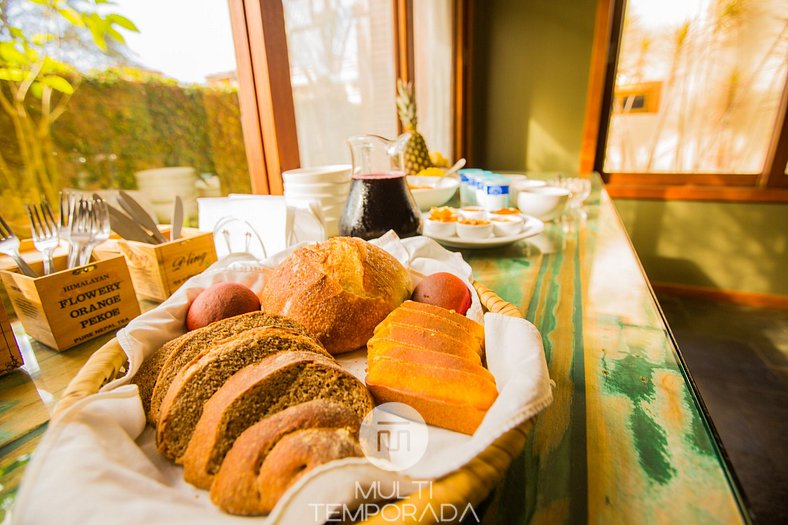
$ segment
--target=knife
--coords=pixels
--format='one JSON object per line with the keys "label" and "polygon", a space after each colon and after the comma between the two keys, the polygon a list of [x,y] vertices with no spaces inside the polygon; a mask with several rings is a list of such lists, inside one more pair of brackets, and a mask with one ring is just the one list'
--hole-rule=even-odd
{"label": "knife", "polygon": [[166,238],[162,235],[153,219],[138,202],[124,191],[120,189],[118,198],[118,202],[123,210],[127,212],[131,218],[137,221],[139,225],[153,235],[158,243],[167,242]]}
{"label": "knife", "polygon": [[110,219],[111,229],[126,240],[141,242],[151,244],[160,244],[157,240],[146,232],[142,227],[133,220],[127,216],[121,211],[107,203]]}
{"label": "knife", "polygon": [[179,196],[175,196],[175,198],[172,216],[171,224],[170,241],[178,239],[181,235],[181,231],[183,222],[183,206],[181,198]]}

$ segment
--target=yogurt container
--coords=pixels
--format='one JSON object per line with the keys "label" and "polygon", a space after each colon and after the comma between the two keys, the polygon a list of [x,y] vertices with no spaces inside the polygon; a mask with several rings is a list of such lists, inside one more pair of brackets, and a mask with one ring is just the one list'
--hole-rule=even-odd
{"label": "yogurt container", "polygon": [[509,201],[510,182],[507,178],[499,176],[492,176],[485,180],[484,189],[484,194],[482,206],[488,211],[492,211],[508,207]]}

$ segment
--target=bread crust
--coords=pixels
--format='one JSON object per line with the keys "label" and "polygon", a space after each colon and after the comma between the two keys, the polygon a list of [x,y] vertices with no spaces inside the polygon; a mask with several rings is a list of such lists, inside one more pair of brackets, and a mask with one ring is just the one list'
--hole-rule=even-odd
{"label": "bread crust", "polygon": [[[196,357],[190,365],[176,375],[162,403],[156,431],[156,442],[159,452],[167,458],[178,462],[186,447],[180,445],[185,437],[187,443],[203,411],[205,402],[234,374],[249,364],[266,361],[267,357],[276,357],[294,354],[302,355],[307,354],[322,358],[333,363],[331,356],[316,342],[310,337],[299,335],[288,330],[269,326],[247,331],[225,340],[221,344],[207,349]],[[218,374],[225,376],[223,381],[211,390],[203,383],[197,394],[198,400],[184,393],[188,388],[207,377],[212,383],[216,383]],[[216,363],[224,360],[228,356],[233,356],[226,368],[216,369]],[[249,361],[243,360],[248,356]]]}
{"label": "bread crust", "polygon": [[409,273],[395,258],[380,248],[358,238],[336,237],[322,243],[299,248],[269,275],[261,295],[262,307],[264,311],[286,316],[302,324],[333,354],[348,352],[364,346],[372,335],[375,327],[395,308],[410,296],[412,284]]}
{"label": "bread crust", "polygon": [[348,457],[362,457],[363,453],[357,440],[352,437],[346,428],[334,429],[319,428],[300,430],[283,437],[273,448],[263,462],[257,481],[258,490],[261,495],[260,502],[260,511],[265,514],[270,513],[279,499],[289,487],[295,483],[305,474],[320,465]]}
{"label": "bread crust", "polygon": [[[159,419],[162,403],[172,382],[177,374],[213,346],[218,344],[229,337],[235,336],[247,330],[269,326],[287,329],[300,335],[311,337],[305,328],[293,320],[261,311],[244,314],[215,322],[205,327],[188,332],[165,344],[159,352],[166,350],[169,354],[163,363],[155,362],[151,364],[161,367],[156,373],[155,384],[152,389],[149,403],[143,397],[143,407],[147,405],[151,408],[146,413],[150,424],[156,426]],[[144,394],[141,388],[140,395]]]}
{"label": "bread crust", "polygon": [[[331,397],[342,392],[332,390],[326,393],[329,397],[321,398],[296,405],[307,405],[296,412],[296,416],[286,417],[307,423],[311,421],[324,422],[329,414],[339,419],[343,426],[348,426],[347,421],[360,421],[373,406],[372,399],[363,383],[359,381],[331,358],[307,352],[292,351],[273,355],[253,365],[247,366],[232,376],[206,403],[187,448],[180,461],[184,466],[184,477],[186,481],[200,488],[209,488],[215,472],[209,466],[219,450],[218,445],[223,438],[224,424],[227,419],[225,415],[235,402],[274,376],[279,371],[298,364],[317,363],[351,379],[357,387],[356,392],[361,398],[362,404],[356,413],[348,406],[353,418],[346,416],[344,411],[332,406],[329,412],[324,403],[343,406],[338,400]],[[263,422],[273,418],[275,425],[284,424],[276,414],[263,418]],[[288,412],[292,407],[286,407],[283,412]],[[250,427],[258,422],[250,421]],[[323,401],[319,404],[314,404],[314,401]]]}
{"label": "bread crust", "polygon": [[252,515],[271,511],[262,501],[259,477],[272,473],[261,473],[261,468],[267,455],[282,438],[299,430],[318,428],[343,428],[348,430],[351,437],[357,438],[360,422],[355,413],[344,405],[328,400],[314,400],[288,408],[262,420],[244,431],[237,439],[225,458],[210,487],[212,501],[222,509],[233,514]]}

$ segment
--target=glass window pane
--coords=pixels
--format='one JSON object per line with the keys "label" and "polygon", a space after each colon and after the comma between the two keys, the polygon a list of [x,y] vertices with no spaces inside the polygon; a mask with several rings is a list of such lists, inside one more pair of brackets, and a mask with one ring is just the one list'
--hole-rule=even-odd
{"label": "glass window pane", "polygon": [[[113,3],[72,2],[76,16],[94,13],[113,24],[111,32],[93,34],[50,8],[29,1],[6,0],[8,21],[0,25],[0,41],[5,51],[0,54],[0,68],[35,73],[38,64],[44,64],[19,108],[0,107],[0,190],[4,202],[2,215],[11,217],[21,231],[28,231],[22,205],[46,197],[54,202],[62,188],[96,191],[112,188],[141,189],[139,196],[152,209],[158,209],[161,222],[167,222],[175,192],[184,197],[187,213],[196,211],[196,196],[251,191],[240,122],[233,45],[227,2],[176,0],[118,0]],[[3,97],[10,101],[24,90],[24,83],[7,75],[0,82]],[[178,166],[192,168],[177,176],[171,172],[155,174],[151,185],[136,173],[148,169]],[[36,59],[26,61],[12,51],[28,45],[35,50]]]}
{"label": "glass window pane", "polygon": [[665,2],[628,0],[624,23],[604,170],[610,172],[760,173],[762,169],[774,128],[786,79],[788,48],[784,0],[749,2],[738,0],[672,0]]}
{"label": "glass window pane", "polygon": [[372,133],[392,138],[397,134],[394,55],[393,12],[391,0],[283,0],[301,166],[349,163],[350,155],[345,140],[352,135]]}
{"label": "glass window pane", "polygon": [[424,137],[430,151],[438,151],[448,158],[452,153],[452,135],[453,95],[454,91],[452,65],[453,43],[452,25],[453,15],[453,0],[432,0],[427,2],[413,2],[415,87],[418,115],[418,130]]}

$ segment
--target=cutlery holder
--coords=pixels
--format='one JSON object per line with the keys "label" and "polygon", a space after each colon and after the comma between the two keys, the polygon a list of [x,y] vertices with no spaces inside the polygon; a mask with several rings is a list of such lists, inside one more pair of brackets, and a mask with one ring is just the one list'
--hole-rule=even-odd
{"label": "cutlery holder", "polygon": [[159,302],[166,300],[189,278],[202,272],[217,260],[216,252],[212,233],[184,227],[182,237],[176,240],[156,245],[120,239],[106,243],[97,250],[100,256],[121,253],[126,259],[136,292],[140,297]]}
{"label": "cutlery holder", "polygon": [[[55,273],[33,279],[16,271],[2,270],[0,274],[16,314],[26,332],[35,339],[59,351],[63,351],[81,343],[125,326],[130,320],[141,313],[125,258],[119,255],[115,256],[70,269],[66,268],[66,256],[59,256],[54,258]],[[42,262],[30,264],[39,274],[43,273]]]}
{"label": "cutlery holder", "polygon": [[23,365],[23,360],[11,327],[10,322],[4,307],[0,303],[0,376]]}

